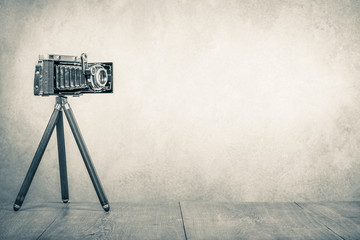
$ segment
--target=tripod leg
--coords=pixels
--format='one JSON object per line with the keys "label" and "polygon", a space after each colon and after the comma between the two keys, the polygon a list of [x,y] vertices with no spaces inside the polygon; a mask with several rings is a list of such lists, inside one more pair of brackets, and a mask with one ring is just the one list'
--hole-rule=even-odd
{"label": "tripod leg", "polygon": [[56,124],[58,115],[61,108],[61,105],[57,103],[48,123],[41,140],[35,154],[31,164],[26,175],[22,185],[15,201],[13,208],[16,211],[20,209],[22,205],[30,186],[32,181],[40,162],[47,145],[54,129]]}
{"label": "tripod leg", "polygon": [[100,203],[105,211],[109,211],[110,207],[110,206],[106,197],[95,169],[82,136],[81,134],[73,113],[72,110],[67,102],[63,103],[63,108],[73,134],[76,141],[79,149],[92,182],[100,202]]}
{"label": "tripod leg", "polygon": [[60,175],[61,189],[62,201],[66,204],[69,200],[68,183],[67,174],[66,159],[65,142],[64,135],[63,120],[63,116],[62,111],[60,111],[58,116],[57,125],[56,123],[57,137],[58,152],[59,162]]}

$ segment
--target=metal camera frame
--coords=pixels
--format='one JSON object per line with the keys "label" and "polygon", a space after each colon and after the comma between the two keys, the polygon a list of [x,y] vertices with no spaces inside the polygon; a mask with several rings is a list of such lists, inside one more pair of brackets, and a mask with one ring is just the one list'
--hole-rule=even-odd
{"label": "metal camera frame", "polygon": [[38,96],[61,95],[69,95],[78,96],[84,94],[113,93],[113,62],[94,62],[90,63],[88,62],[86,53],[82,53],[80,56],[76,56],[52,54],[43,54],[39,55],[39,60],[35,67],[34,84],[34,95]]}

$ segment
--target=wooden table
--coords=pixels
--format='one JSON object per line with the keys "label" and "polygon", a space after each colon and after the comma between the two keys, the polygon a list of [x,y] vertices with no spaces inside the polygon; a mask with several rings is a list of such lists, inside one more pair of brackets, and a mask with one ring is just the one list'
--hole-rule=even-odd
{"label": "wooden table", "polygon": [[0,207],[0,239],[327,239],[360,239],[360,202],[335,202],[301,203],[297,202],[275,203],[261,203],[197,202],[147,203],[111,203],[111,209],[109,213],[104,212],[98,203],[72,203],[64,204],[60,203],[25,203],[20,211],[14,212],[11,204],[5,204]]}

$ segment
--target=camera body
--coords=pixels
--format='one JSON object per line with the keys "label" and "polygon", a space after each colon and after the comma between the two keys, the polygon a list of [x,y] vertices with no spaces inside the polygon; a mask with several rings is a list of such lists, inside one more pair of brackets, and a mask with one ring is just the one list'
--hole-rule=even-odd
{"label": "camera body", "polygon": [[38,63],[35,68],[34,87],[34,95],[38,96],[59,95],[79,95],[87,93],[113,93],[113,62],[107,62],[87,63],[87,55],[83,53],[80,57],[64,55],[49,54],[47,55],[40,55]]}

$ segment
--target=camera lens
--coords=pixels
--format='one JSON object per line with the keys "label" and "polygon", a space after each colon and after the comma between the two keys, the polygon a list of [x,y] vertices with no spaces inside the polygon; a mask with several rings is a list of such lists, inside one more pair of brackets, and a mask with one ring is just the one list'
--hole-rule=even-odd
{"label": "camera lens", "polygon": [[89,71],[91,75],[89,76],[88,80],[92,89],[98,91],[103,90],[108,82],[108,74],[106,69],[102,66],[98,64],[97,64],[90,67]]}
{"label": "camera lens", "polygon": [[100,85],[105,85],[107,82],[107,73],[104,69],[100,69],[99,72],[99,82],[102,84]]}
{"label": "camera lens", "polygon": [[106,70],[103,68],[99,68],[101,69],[98,69],[95,76],[95,80],[98,86],[100,87],[104,87],[106,84],[108,80],[108,76]]}

